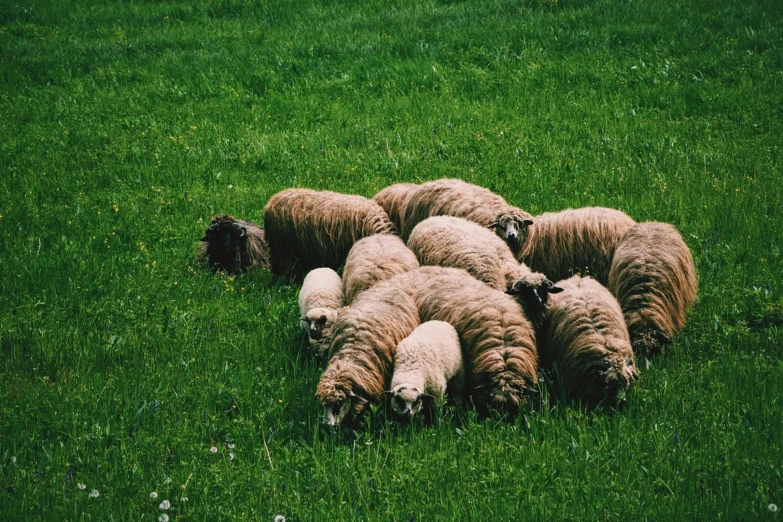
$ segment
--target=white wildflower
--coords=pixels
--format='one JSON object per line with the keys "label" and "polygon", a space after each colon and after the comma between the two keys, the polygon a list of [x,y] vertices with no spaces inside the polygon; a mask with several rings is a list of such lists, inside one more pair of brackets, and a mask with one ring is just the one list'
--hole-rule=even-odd
{"label": "white wildflower", "polygon": [[166,510],[170,508],[171,506],[170,502],[168,500],[164,500],[160,503],[159,508],[159,509],[164,510]]}
{"label": "white wildflower", "polygon": [[80,490],[85,490],[86,488],[86,484],[82,483],[78,483],[77,486]]}
{"label": "white wildflower", "polygon": [[169,522],[169,516],[166,514],[164,513],[160,515],[158,519],[159,522]]}
{"label": "white wildflower", "polygon": [[100,494],[98,490],[95,489],[91,491],[89,495],[92,498],[97,498]]}
{"label": "white wildflower", "polygon": [[155,491],[154,491],[150,493],[150,498],[153,499],[157,499],[158,497],[158,493]]}

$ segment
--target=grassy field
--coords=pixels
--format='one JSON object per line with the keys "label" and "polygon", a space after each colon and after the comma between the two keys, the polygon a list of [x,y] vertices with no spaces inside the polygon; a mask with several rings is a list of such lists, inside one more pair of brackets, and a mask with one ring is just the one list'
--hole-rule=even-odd
{"label": "grassy field", "polygon": [[[777,520],[783,507],[783,216],[783,6],[781,2],[598,0],[347,2],[205,0],[135,1],[8,0],[0,9],[0,519],[257,520],[491,520],[552,519],[609,520]],[[213,214],[229,214],[261,222],[265,200],[286,187],[328,189],[370,196],[392,182],[458,177],[491,189],[533,214],[589,204],[620,208],[635,218],[676,224],[695,255],[701,294],[685,329],[662,357],[639,361],[643,373],[623,413],[592,412],[559,402],[511,422],[446,413],[434,427],[396,426],[381,415],[369,416],[365,429],[338,437],[323,436],[314,392],[321,368],[301,349],[295,286],[262,273],[237,277],[205,272],[194,261],[197,243]]]}

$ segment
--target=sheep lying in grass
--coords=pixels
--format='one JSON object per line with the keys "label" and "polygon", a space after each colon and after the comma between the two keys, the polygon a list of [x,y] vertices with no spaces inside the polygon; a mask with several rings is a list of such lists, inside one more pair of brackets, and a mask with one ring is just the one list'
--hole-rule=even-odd
{"label": "sheep lying in grass", "polygon": [[638,375],[628,333],[619,304],[612,294],[593,278],[576,276],[557,283],[563,292],[551,297],[539,342],[539,353],[543,367],[554,368],[559,381],[569,398],[584,400],[590,407],[601,403],[614,405],[623,398],[626,390]]}
{"label": "sheep lying in grass", "polygon": [[419,325],[419,312],[411,295],[389,282],[379,284],[360,294],[353,303],[338,316],[332,329],[330,351],[331,358],[319,381],[316,395],[323,409],[323,421],[327,426],[352,425],[359,418],[369,403],[377,403],[389,384],[397,345]]}
{"label": "sheep lying in grass", "polygon": [[518,260],[527,264],[531,269],[545,274],[555,282],[575,274],[590,275],[603,284],[607,283],[610,266],[614,252],[623,237],[634,225],[635,221],[621,211],[599,207],[576,208],[554,213],[545,213],[534,218],[536,224],[529,229],[526,239],[521,243],[520,248],[515,254]]}
{"label": "sheep lying in grass", "polygon": [[402,418],[409,419],[423,408],[425,401],[442,399],[448,388],[451,397],[461,397],[464,386],[464,373],[462,355],[458,334],[453,326],[443,321],[427,321],[418,326],[412,333],[398,344],[394,362],[394,371],[391,384],[392,399],[391,403],[393,411]]}
{"label": "sheep lying in grass", "polygon": [[342,310],[344,303],[342,280],[338,274],[330,268],[323,267],[312,270],[305,277],[298,298],[301,321],[301,325],[307,334],[310,345],[318,356],[325,356],[329,345],[331,328],[337,316]]}
{"label": "sheep lying in grass", "polygon": [[549,293],[555,293],[559,291],[545,275],[531,271],[525,264],[517,261],[506,243],[488,229],[466,219],[450,216],[434,216],[426,219],[417,224],[410,235],[407,243],[422,265],[451,267],[464,269],[474,277],[497,290],[511,290],[510,294],[517,296],[527,312],[529,318],[534,319],[543,311]]}
{"label": "sheep lying in grass", "polygon": [[664,345],[670,342],[672,337],[684,327],[687,309],[697,300],[698,281],[691,252],[674,226],[665,223],[645,222],[634,226],[625,236],[615,252],[609,276],[608,289],[619,299],[636,355],[652,355],[661,352]]}
{"label": "sheep lying in grass", "polygon": [[419,185],[411,183],[398,183],[389,186],[377,193],[372,199],[384,209],[395,226],[398,232],[401,230],[402,220],[407,203],[417,189]]}
{"label": "sheep lying in grass", "polygon": [[231,216],[214,216],[201,241],[198,257],[200,262],[208,264],[214,271],[223,270],[231,274],[236,274],[262,268],[269,268],[269,250],[263,229],[250,221],[238,220]]}
{"label": "sheep lying in grass", "polygon": [[462,347],[466,371],[467,387],[475,405],[483,412],[493,409],[514,415],[522,408],[530,406],[530,394],[536,392],[537,378],[537,353],[534,329],[517,302],[509,296],[482,283],[462,269],[438,267],[422,267],[416,270],[396,276],[387,282],[394,287],[404,289],[414,297],[422,321],[440,320],[452,324],[458,332]]}
{"label": "sheep lying in grass", "polygon": [[274,195],[264,208],[264,228],[269,246],[271,271],[275,274],[282,275],[290,271],[298,278],[314,268],[325,266],[337,270],[341,268],[350,249],[357,240],[370,235],[382,233],[393,233],[394,226],[383,209],[376,203],[361,196],[306,189],[287,189]]}
{"label": "sheep lying in grass", "polygon": [[443,179],[420,184],[407,201],[400,229],[400,235],[406,242],[413,229],[418,223],[431,216],[446,215],[461,217],[494,230],[510,247],[514,253],[525,240],[528,229],[533,223],[533,217],[525,211],[510,205],[501,197],[484,188],[456,179]]}
{"label": "sheep lying in grass", "polygon": [[387,234],[377,234],[359,240],[353,246],[348,254],[343,271],[343,285],[346,304],[350,304],[360,293],[380,282],[387,280],[393,276],[419,267],[419,263],[414,254],[402,241],[398,236]]}

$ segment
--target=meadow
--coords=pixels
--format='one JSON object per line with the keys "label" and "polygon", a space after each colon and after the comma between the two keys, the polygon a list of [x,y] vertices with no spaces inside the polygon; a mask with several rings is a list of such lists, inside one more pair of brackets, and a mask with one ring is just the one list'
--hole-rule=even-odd
{"label": "meadow", "polygon": [[[783,4],[778,1],[685,0],[303,1],[183,0],[8,0],[0,9],[0,520],[215,520],[219,519],[288,520],[778,520],[783,509],[783,168]],[[393,182],[458,177],[489,188],[532,214],[590,205],[620,208],[638,221],[665,221],[677,226],[693,253],[699,275],[699,297],[686,326],[662,356],[637,361],[642,371],[622,412],[594,411],[556,399],[512,421],[447,409],[432,427],[394,424],[379,410],[358,431],[329,436],[319,429],[320,409],[313,395],[322,367],[305,351],[298,323],[297,286],[264,272],[234,277],[202,269],[195,261],[196,248],[212,216],[227,214],[263,223],[263,206],[272,194],[292,186],[371,195]]]}

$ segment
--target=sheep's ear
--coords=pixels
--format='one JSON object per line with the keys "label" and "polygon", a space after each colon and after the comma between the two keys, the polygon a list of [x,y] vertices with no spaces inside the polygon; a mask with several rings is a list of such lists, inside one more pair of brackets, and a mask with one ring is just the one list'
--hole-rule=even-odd
{"label": "sheep's ear", "polygon": [[551,284],[550,282],[551,286],[548,286],[548,293],[553,294],[561,293],[564,289],[560,287],[556,286],[552,283]]}
{"label": "sheep's ear", "polygon": [[532,226],[534,223],[534,221],[529,219],[525,219],[522,221],[522,225],[525,226]]}
{"label": "sheep's ear", "polygon": [[238,230],[238,234],[240,238],[246,237],[247,233],[246,227],[242,226],[240,226]]}
{"label": "sheep's ear", "polygon": [[520,294],[521,293],[512,286],[505,291],[505,294],[513,296],[516,296]]}
{"label": "sheep's ear", "polygon": [[368,400],[352,392],[349,392],[348,396],[350,400],[355,402],[359,404],[365,404],[369,401]]}

